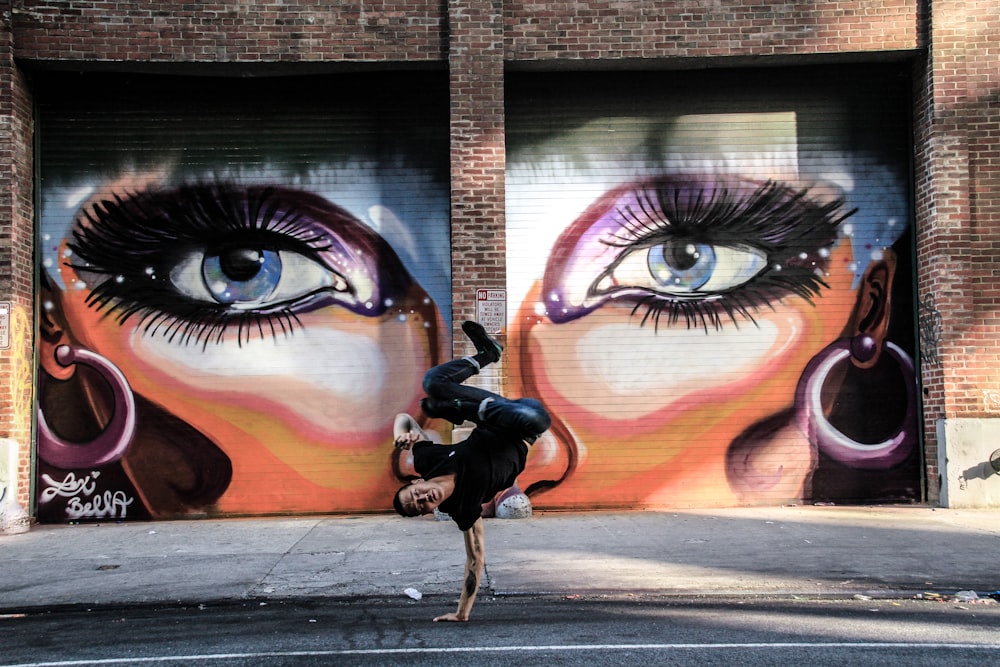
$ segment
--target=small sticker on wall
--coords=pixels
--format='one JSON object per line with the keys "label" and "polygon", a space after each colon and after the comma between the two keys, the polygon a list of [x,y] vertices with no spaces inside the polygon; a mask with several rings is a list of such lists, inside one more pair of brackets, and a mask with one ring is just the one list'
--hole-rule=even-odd
{"label": "small sticker on wall", "polygon": [[505,289],[477,289],[477,320],[489,334],[501,334],[506,321],[506,304],[507,294]]}
{"label": "small sticker on wall", "polygon": [[1000,391],[994,390],[983,390],[984,406],[984,411],[991,413],[1000,413]]}

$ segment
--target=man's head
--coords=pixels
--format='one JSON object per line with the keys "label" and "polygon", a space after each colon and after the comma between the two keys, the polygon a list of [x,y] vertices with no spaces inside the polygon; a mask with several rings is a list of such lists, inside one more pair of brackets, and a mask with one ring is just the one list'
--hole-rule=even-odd
{"label": "man's head", "polygon": [[418,478],[401,487],[395,495],[393,504],[394,508],[401,516],[409,517],[427,514],[432,512],[445,500],[449,497],[450,491],[442,484],[434,480],[428,481]]}

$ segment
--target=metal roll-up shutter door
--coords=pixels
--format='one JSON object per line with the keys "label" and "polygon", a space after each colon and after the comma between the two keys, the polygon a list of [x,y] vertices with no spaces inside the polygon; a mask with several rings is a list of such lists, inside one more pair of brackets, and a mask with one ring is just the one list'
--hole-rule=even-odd
{"label": "metal roll-up shutter door", "polygon": [[[397,412],[418,410],[421,374],[448,350],[450,307],[447,80],[442,73],[383,73],[241,79],[110,74],[39,74],[40,243],[48,340],[97,354],[61,369],[50,346],[40,350],[42,427],[51,427],[39,443],[38,514],[44,520],[385,510],[397,484],[391,458],[392,421]],[[114,413],[136,418],[133,430],[105,452],[81,447],[118,438]],[[135,405],[109,393],[116,383],[113,369],[120,370]]]}
{"label": "metal roll-up shutter door", "polygon": [[905,67],[868,66],[693,72],[510,74],[507,91],[507,218],[511,380],[517,392],[542,399],[554,418],[551,432],[536,445],[523,480],[538,507],[699,507],[788,502],[855,502],[920,498],[920,460],[913,336],[908,91]]}

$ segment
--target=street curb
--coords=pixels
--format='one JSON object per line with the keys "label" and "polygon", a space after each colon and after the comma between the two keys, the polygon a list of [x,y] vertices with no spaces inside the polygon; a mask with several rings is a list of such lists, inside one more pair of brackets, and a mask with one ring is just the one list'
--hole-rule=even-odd
{"label": "street curb", "polygon": [[[738,591],[673,591],[668,593],[644,592],[600,591],[590,590],[578,593],[564,591],[510,592],[480,592],[478,601],[542,598],[588,601],[597,600],[647,602],[652,601],[664,603],[674,601],[709,600],[735,603],[764,600],[815,601],[868,601],[907,600],[935,602],[967,602],[953,599],[956,591],[951,588],[930,587],[923,589],[854,589],[842,591],[818,591],[808,592],[783,590],[742,592]],[[424,595],[419,601],[404,595],[385,595],[297,596],[276,598],[260,597],[223,598],[196,600],[157,600],[130,602],[44,604],[15,607],[0,607],[0,619],[29,615],[170,609],[219,607],[289,605],[301,607],[350,604],[422,603],[429,600],[446,604],[452,603],[458,594],[436,593]],[[977,592],[981,602],[1000,603],[1000,592],[989,593]]]}

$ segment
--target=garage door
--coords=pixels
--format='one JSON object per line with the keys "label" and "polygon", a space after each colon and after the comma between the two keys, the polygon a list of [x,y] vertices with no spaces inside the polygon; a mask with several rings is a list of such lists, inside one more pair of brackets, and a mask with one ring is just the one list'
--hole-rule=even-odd
{"label": "garage door", "polygon": [[900,67],[868,67],[688,72],[511,74],[507,91],[507,190],[508,280],[511,380],[517,392],[541,398],[553,416],[553,429],[535,448],[522,486],[530,486],[536,507],[685,507],[917,499],[921,496],[913,326],[908,75]]}
{"label": "garage door", "polygon": [[450,312],[447,83],[442,74],[380,74],[248,79],[50,73],[39,78],[40,239],[42,265],[37,512],[43,521],[372,510],[388,508],[394,482],[391,435],[394,414],[418,409],[422,373],[448,348]]}

